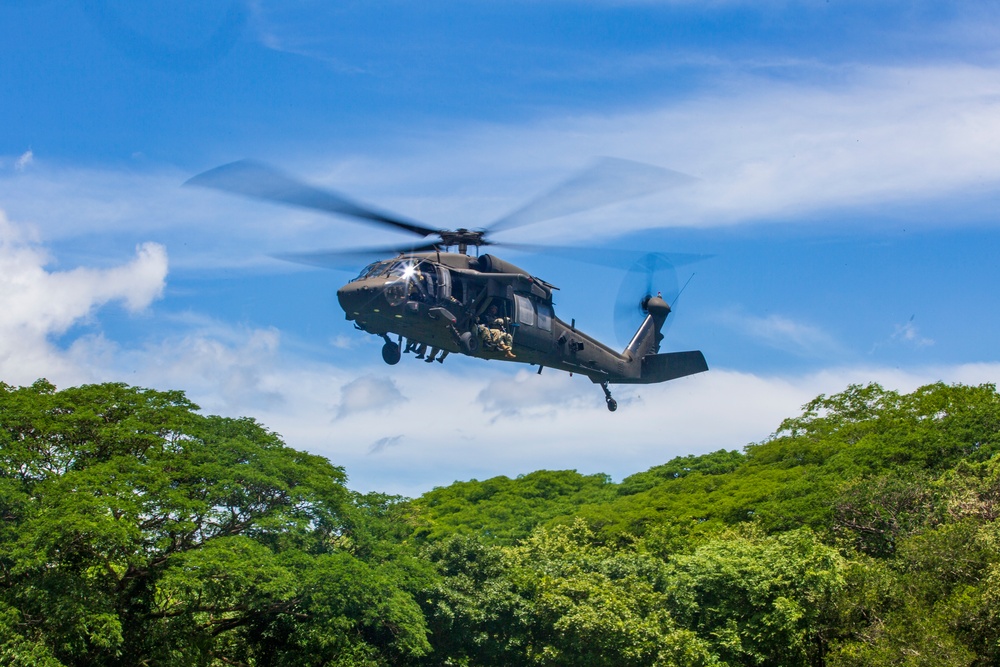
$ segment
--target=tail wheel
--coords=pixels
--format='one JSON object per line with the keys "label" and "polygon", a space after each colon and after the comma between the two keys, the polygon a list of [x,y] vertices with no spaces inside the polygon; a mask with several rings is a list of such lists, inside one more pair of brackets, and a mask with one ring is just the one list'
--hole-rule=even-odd
{"label": "tail wheel", "polygon": [[609,411],[613,412],[617,410],[617,403],[615,399],[613,399],[609,388],[609,381],[602,381],[600,385],[605,394],[607,406]]}

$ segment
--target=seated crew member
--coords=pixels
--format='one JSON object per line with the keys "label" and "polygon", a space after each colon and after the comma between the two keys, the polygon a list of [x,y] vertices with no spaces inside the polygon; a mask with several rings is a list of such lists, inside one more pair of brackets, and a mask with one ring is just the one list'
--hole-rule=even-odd
{"label": "seated crew member", "polygon": [[507,332],[507,327],[511,321],[509,317],[500,317],[496,304],[490,306],[485,314],[481,318],[481,323],[479,329],[480,335],[488,346],[505,353],[506,357],[511,359],[516,358],[512,350],[513,336]]}

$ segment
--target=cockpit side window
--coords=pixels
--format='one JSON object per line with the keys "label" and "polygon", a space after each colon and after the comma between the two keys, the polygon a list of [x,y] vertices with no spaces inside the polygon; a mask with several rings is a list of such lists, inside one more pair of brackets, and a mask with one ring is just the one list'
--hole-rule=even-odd
{"label": "cockpit side window", "polygon": [[416,272],[416,267],[415,263],[407,261],[397,261],[391,265],[391,267],[388,272],[391,277],[402,278],[411,278]]}

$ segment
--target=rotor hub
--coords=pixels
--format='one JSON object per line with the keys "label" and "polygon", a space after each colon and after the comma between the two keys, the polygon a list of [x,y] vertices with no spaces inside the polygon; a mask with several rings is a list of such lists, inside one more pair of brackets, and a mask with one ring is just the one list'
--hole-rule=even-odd
{"label": "rotor hub", "polygon": [[447,247],[457,246],[461,254],[465,254],[469,246],[473,246],[477,247],[490,244],[485,238],[485,231],[481,230],[471,230],[460,228],[455,230],[441,230],[437,232],[440,237],[442,246]]}
{"label": "rotor hub", "polygon": [[671,311],[670,305],[663,299],[661,295],[657,294],[656,296],[647,296],[642,300],[642,307],[643,311],[656,317],[661,317],[665,318]]}

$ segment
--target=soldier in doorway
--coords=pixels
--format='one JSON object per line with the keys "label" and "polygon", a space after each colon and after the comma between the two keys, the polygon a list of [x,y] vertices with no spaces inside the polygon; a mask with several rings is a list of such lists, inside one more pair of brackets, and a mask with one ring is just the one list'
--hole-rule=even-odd
{"label": "soldier in doorway", "polygon": [[511,318],[498,315],[498,307],[494,304],[489,306],[487,312],[482,316],[479,330],[484,342],[489,346],[505,353],[506,357],[510,359],[517,358],[512,350],[513,342],[513,336],[507,330],[511,322]]}

